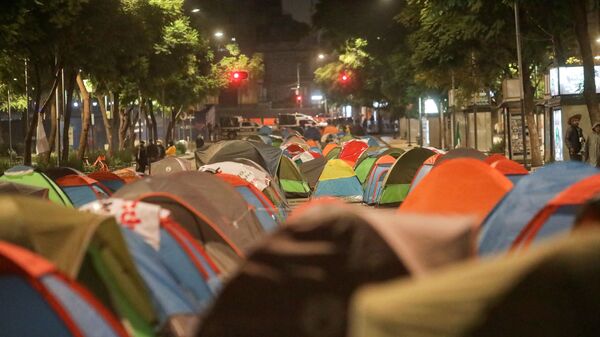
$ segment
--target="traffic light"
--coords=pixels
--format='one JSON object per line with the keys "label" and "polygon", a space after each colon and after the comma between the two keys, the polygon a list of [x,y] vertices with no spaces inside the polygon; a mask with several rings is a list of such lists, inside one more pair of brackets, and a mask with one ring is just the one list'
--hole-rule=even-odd
{"label": "traffic light", "polygon": [[350,74],[347,72],[343,72],[340,74],[339,81],[340,83],[344,85],[349,83],[351,79]]}
{"label": "traffic light", "polygon": [[242,82],[240,81],[247,80],[249,76],[249,75],[247,71],[243,71],[235,70],[237,71],[232,71],[230,74],[230,83],[234,84],[238,84]]}

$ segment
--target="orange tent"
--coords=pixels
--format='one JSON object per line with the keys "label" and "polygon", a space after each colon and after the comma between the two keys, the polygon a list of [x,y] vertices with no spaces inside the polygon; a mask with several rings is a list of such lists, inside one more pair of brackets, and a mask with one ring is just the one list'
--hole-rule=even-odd
{"label": "orange tent", "polygon": [[328,143],[322,151],[324,156],[327,156],[328,153],[335,148],[339,146],[338,144],[332,143]]}
{"label": "orange tent", "polygon": [[494,162],[489,166],[496,169],[505,175],[526,175],[530,173],[520,164],[512,160],[508,159],[502,159]]}
{"label": "orange tent", "polygon": [[504,160],[510,160],[502,154],[494,153],[490,155],[483,161],[490,165],[497,161]]}
{"label": "orange tent", "polygon": [[328,134],[338,134],[339,132],[338,128],[332,125],[329,125],[325,127],[323,131],[323,135]]}
{"label": "orange tent", "polygon": [[400,213],[420,213],[444,215],[473,215],[477,217],[477,222],[481,223],[491,210],[512,187],[512,183],[502,174],[482,161],[468,158],[461,158],[448,161],[431,171],[407,197],[398,209]]}
{"label": "orange tent", "polygon": [[134,182],[141,179],[142,178],[138,175],[136,171],[130,168],[125,168],[113,172],[114,174],[118,176],[122,179],[127,183],[129,183]]}

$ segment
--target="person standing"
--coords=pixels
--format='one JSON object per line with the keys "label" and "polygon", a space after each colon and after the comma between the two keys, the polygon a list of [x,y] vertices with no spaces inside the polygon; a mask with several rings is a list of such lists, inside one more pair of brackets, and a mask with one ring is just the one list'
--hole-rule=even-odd
{"label": "person standing", "polygon": [[148,164],[148,154],[146,146],[144,141],[140,141],[136,157],[137,166],[136,171],[141,173],[145,173],[146,169],[146,167]]}
{"label": "person standing", "polygon": [[579,125],[581,118],[581,114],[577,114],[569,118],[568,122],[569,126],[567,129],[565,137],[565,142],[569,150],[570,160],[582,161],[581,151],[583,148],[584,139],[583,132]]}
{"label": "person standing", "polygon": [[592,128],[592,133],[588,137],[584,147],[585,148],[584,155],[584,161],[596,167],[600,167],[600,122],[596,122]]}

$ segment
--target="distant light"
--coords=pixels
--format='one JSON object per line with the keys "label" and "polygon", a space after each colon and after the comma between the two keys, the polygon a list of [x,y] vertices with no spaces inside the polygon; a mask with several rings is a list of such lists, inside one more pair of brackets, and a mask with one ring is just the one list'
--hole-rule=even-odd
{"label": "distant light", "polygon": [[312,95],[311,98],[312,101],[321,101],[323,98],[323,96],[321,95]]}
{"label": "distant light", "polygon": [[600,55],[597,55],[593,58],[596,60],[600,60]]}
{"label": "distant light", "polygon": [[74,102],[73,105],[74,107],[78,107],[79,105],[79,103],[78,102]]}
{"label": "distant light", "polygon": [[597,41],[595,42],[600,43],[600,37],[595,40]]}
{"label": "distant light", "polygon": [[240,73],[236,72],[233,73],[233,78],[235,79],[239,79],[240,77]]}
{"label": "distant light", "polygon": [[16,81],[19,79],[15,78],[12,80]]}
{"label": "distant light", "polygon": [[427,114],[435,114],[439,113],[438,107],[436,103],[433,99],[429,98],[430,99],[425,100],[424,107],[424,113]]}
{"label": "distant light", "polygon": [[217,38],[222,38],[224,35],[224,33],[220,31],[218,31],[214,33],[214,36]]}
{"label": "distant light", "polygon": [[97,102],[93,102],[92,104],[95,108],[98,104]]}
{"label": "distant light", "polygon": [[381,40],[381,37],[379,36],[378,35],[376,39],[378,40]]}
{"label": "distant light", "polygon": [[235,42],[236,40],[235,36],[234,38],[233,36],[231,39],[232,42]]}
{"label": "distant light", "polygon": [[347,81],[348,80],[348,76],[344,74],[343,76],[342,74],[342,81]]}
{"label": "distant light", "polygon": [[318,55],[318,59],[322,60],[325,59],[325,55],[321,53],[321,54]]}
{"label": "distant light", "polygon": [[199,8],[195,8],[191,10],[192,13],[196,13],[200,12],[200,9]]}

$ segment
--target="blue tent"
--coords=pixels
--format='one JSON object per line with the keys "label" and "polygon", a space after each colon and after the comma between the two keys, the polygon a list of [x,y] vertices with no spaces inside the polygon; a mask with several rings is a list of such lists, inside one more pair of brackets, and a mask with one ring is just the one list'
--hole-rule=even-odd
{"label": "blue tent", "polygon": [[360,138],[367,140],[368,142],[369,147],[381,146],[381,144],[379,142],[375,137],[371,136],[364,136]]}
{"label": "blue tent", "polygon": [[480,255],[488,255],[503,252],[509,249],[525,225],[556,195],[573,184],[585,178],[600,172],[593,167],[579,162],[561,162],[542,167],[534,173],[524,177],[518,183],[503,199],[490,214],[484,222],[482,226],[478,244],[478,251]]}
{"label": "blue tent", "polygon": [[322,136],[320,132],[316,127],[310,126],[306,128],[306,129],[304,132],[304,137],[307,139],[315,140],[316,141],[320,141]]}
{"label": "blue tent", "polygon": [[378,201],[381,193],[383,189],[383,182],[385,179],[388,172],[391,168],[395,161],[395,159],[391,156],[387,155],[378,159],[373,166],[366,181],[364,186],[364,190],[363,201],[368,204],[376,204]]}
{"label": "blue tent", "polygon": [[363,189],[353,169],[345,161],[338,159],[333,159],[328,162],[323,170],[315,188],[314,196],[319,197],[328,196],[341,198],[351,202],[362,202],[363,194]]}
{"label": "blue tent", "polygon": [[273,131],[271,127],[264,125],[258,129],[258,134],[261,135],[265,136],[269,136],[271,135]]}
{"label": "blue tent", "polygon": [[[235,186],[236,189],[248,203],[250,205],[254,208],[256,214],[263,228],[267,232],[272,232],[277,229],[278,225],[275,214],[275,210],[269,208],[269,202],[264,195],[260,195],[256,193],[248,186]],[[257,189],[256,191],[260,193]]]}

